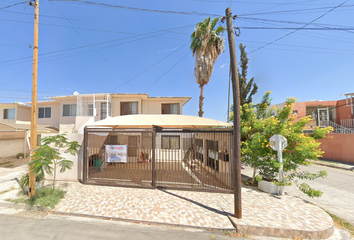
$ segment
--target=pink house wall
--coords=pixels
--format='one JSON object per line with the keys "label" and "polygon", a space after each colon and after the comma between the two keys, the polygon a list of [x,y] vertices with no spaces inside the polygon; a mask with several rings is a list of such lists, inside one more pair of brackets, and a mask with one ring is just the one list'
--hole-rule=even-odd
{"label": "pink house wall", "polygon": [[323,152],[324,150],[324,153],[322,159],[338,161],[343,162],[350,163],[354,164],[354,134],[340,134],[330,133],[332,134],[328,134],[328,138],[327,138],[320,140],[321,144],[320,147]]}

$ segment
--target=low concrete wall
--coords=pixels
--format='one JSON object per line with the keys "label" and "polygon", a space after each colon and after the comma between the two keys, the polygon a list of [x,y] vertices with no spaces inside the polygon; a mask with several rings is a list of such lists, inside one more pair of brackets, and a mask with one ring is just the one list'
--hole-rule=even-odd
{"label": "low concrete wall", "polygon": [[328,138],[327,138],[320,140],[321,144],[320,149],[325,152],[324,153],[322,159],[331,160],[349,163],[354,164],[354,134],[335,134],[333,133],[328,135]]}
{"label": "low concrete wall", "polygon": [[15,157],[18,153],[22,153],[26,154],[25,150],[26,145],[25,144],[25,140],[23,139],[15,139],[1,140],[0,138],[0,158],[13,157]]}
{"label": "low concrete wall", "polygon": [[[64,173],[60,173],[60,166],[58,166],[56,178],[56,180],[81,180],[82,176],[83,162],[83,135],[81,134],[66,134],[66,136],[70,142],[75,141],[76,141],[82,146],[78,155],[74,155],[74,156],[68,153],[64,153],[64,149],[62,152],[61,150],[61,156],[68,160],[70,160],[74,162],[74,164],[71,170],[66,170]],[[42,139],[47,136],[52,136],[57,134],[42,134]],[[53,179],[53,176],[46,174],[45,178],[51,180]]]}

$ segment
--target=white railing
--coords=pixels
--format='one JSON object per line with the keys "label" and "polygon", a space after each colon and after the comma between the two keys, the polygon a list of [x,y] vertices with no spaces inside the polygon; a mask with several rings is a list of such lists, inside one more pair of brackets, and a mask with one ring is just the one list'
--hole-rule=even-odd
{"label": "white railing", "polygon": [[354,130],[354,119],[345,119],[341,120],[341,125],[344,127],[349,128],[353,128]]}
{"label": "white railing", "polygon": [[319,126],[322,127],[329,127],[329,126],[333,128],[334,129],[333,132],[336,133],[337,133],[354,134],[354,129],[347,128],[341,125],[335,123],[331,121],[326,120],[324,121],[319,121]]}

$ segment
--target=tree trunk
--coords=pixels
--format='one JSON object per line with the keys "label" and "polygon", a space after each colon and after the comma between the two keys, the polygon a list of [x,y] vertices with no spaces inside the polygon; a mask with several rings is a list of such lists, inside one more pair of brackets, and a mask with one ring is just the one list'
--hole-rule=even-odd
{"label": "tree trunk", "polygon": [[200,84],[200,90],[199,105],[199,113],[198,111],[199,117],[203,117],[203,112],[204,114],[203,107],[203,101],[204,97],[203,96],[203,92],[204,84]]}
{"label": "tree trunk", "polygon": [[252,183],[253,186],[254,184],[255,176],[257,169],[257,167],[254,167],[253,175],[252,180],[251,184]]}
{"label": "tree trunk", "polygon": [[54,162],[54,177],[53,181],[54,179],[53,184],[53,193],[55,191],[55,187],[56,177],[56,162]]}

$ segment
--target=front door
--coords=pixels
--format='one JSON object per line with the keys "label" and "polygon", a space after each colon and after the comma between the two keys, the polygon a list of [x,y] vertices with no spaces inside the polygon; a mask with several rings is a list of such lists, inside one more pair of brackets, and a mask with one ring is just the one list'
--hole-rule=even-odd
{"label": "front door", "polygon": [[329,117],[329,113],[328,108],[321,108],[319,109],[318,110],[318,122],[320,127],[327,127],[328,125]]}

